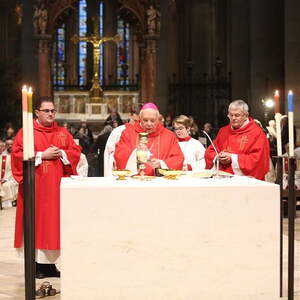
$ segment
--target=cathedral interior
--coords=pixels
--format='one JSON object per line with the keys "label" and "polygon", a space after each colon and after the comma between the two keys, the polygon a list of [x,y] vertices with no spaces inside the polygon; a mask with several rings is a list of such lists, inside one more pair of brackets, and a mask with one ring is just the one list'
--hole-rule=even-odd
{"label": "cathedral interior", "polygon": [[[295,96],[295,112],[300,109],[299,99],[300,91],[300,36],[298,30],[300,23],[299,11],[300,3],[296,1],[272,0],[80,0],[40,0],[34,1],[0,0],[0,102],[1,126],[8,122],[21,126],[21,85],[27,84],[33,87],[34,100],[45,96],[53,98],[58,107],[58,119],[74,122],[84,119],[91,123],[100,123],[111,110],[118,110],[124,118],[128,112],[136,109],[144,102],[156,102],[163,114],[177,115],[182,114],[192,115],[199,124],[211,122],[216,129],[227,123],[227,106],[232,100],[242,99],[248,102],[251,115],[266,125],[269,120],[274,118],[274,108],[266,106],[266,99],[273,98],[275,89],[280,92],[280,108],[282,115],[287,112],[287,92],[292,89]],[[299,128],[300,122],[299,114],[295,113],[295,125]]]}

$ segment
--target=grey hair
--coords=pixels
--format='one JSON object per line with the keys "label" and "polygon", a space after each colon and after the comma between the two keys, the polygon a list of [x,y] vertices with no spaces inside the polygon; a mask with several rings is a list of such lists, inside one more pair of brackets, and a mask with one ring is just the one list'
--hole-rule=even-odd
{"label": "grey hair", "polygon": [[245,101],[239,99],[234,101],[229,104],[228,111],[233,108],[236,108],[241,110],[242,112],[247,113],[248,113],[249,110],[248,105]]}
{"label": "grey hair", "polygon": [[102,130],[99,135],[101,135],[111,132],[113,130],[112,126],[108,125],[106,125]]}
{"label": "grey hair", "polygon": [[160,114],[158,110],[150,109],[152,108],[146,108],[148,109],[141,110],[139,114],[139,117],[142,118],[143,111],[148,110],[152,110],[156,112],[157,114],[158,119],[160,115]]}

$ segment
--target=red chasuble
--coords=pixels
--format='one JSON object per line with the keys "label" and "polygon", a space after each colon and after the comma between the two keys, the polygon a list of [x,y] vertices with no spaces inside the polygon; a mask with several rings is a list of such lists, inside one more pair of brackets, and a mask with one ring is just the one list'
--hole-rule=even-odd
{"label": "red chasuble", "polygon": [[[72,164],[68,165],[64,165],[60,159],[50,160],[42,160],[42,163],[36,167],[35,178],[36,224],[36,248],[47,250],[60,250],[60,182],[62,177],[69,176],[76,173],[76,169],[81,153],[80,147],[75,144],[71,135],[65,128],[60,127],[55,123],[50,127],[45,127],[34,120],[34,145],[35,153],[42,152],[53,145],[66,152],[68,161]],[[14,142],[11,156],[12,158],[12,174],[19,184],[17,204],[15,234],[15,247],[18,248],[22,246],[23,228],[23,168],[22,164],[23,160],[23,134],[22,129],[18,132]]]}
{"label": "red chasuble", "polygon": [[[170,169],[176,169],[181,170],[183,166],[184,157],[179,145],[176,137],[174,133],[169,130],[165,128],[159,123],[154,132],[150,133],[148,136],[148,149],[150,150],[151,156],[150,158],[154,158],[158,159],[163,160]],[[115,157],[116,165],[118,169],[125,169],[128,160],[131,154],[137,147],[139,139],[139,133],[144,131],[138,121],[134,125],[126,127],[121,136],[120,141],[116,144]],[[150,165],[146,164],[145,175],[154,175],[154,169]]]}
{"label": "red chasuble", "polygon": [[[218,152],[225,151],[238,155],[238,161],[239,167],[243,174],[247,176],[252,176],[263,181],[265,175],[269,170],[269,161],[270,157],[269,150],[269,143],[262,129],[257,126],[251,118],[250,122],[244,127],[237,129],[232,129],[230,125],[221,128],[214,142]],[[211,144],[205,152],[206,168],[209,169],[213,167],[213,160],[216,154]],[[220,170],[234,174],[231,164],[226,165],[220,164]]]}

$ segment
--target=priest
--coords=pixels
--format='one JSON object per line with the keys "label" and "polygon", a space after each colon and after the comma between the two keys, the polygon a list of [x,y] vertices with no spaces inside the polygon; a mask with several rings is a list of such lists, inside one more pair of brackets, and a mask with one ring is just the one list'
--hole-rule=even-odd
{"label": "priest", "polygon": [[152,103],[145,103],[140,112],[140,121],[126,127],[122,134],[119,142],[117,143],[114,156],[117,169],[129,169],[133,174],[137,173],[137,166],[136,151],[139,140],[139,133],[144,132],[148,133],[148,142],[147,146],[150,152],[150,156],[146,164],[145,175],[154,176],[156,168],[174,169],[181,170],[183,166],[184,157],[179,145],[176,137],[173,132],[163,127],[159,119],[160,114],[156,105]]}
{"label": "priest", "polygon": [[[81,151],[80,147],[76,145],[70,133],[65,128],[58,126],[55,120],[55,113],[54,104],[50,98],[42,98],[35,111],[37,118],[34,122],[34,130],[35,170],[35,184],[36,210],[35,223],[36,231],[35,235],[36,241],[36,278],[55,277],[60,277],[60,274],[55,265],[60,254],[60,182],[62,177],[77,174],[76,169],[80,156]],[[19,184],[19,189],[17,203],[15,235],[15,248],[20,249],[23,245],[23,170],[22,166],[23,156],[23,132],[22,129],[18,132],[13,145],[12,156],[12,168],[13,176]]]}
{"label": "priest", "polygon": [[251,117],[249,117],[248,106],[243,100],[237,100],[230,103],[228,110],[228,117],[230,121],[228,125],[220,129],[216,138],[214,141],[214,145],[210,145],[207,149],[205,154],[206,168],[209,169],[213,167],[214,163],[218,158],[219,161],[219,166],[220,170],[233,174],[251,176],[264,181],[264,178],[269,169],[269,164],[270,154],[269,143],[263,130],[258,126],[255,123]]}

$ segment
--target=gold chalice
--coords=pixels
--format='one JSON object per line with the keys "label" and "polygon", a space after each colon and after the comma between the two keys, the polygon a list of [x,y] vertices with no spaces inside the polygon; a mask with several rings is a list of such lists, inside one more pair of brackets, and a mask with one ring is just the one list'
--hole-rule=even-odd
{"label": "gold chalice", "polygon": [[178,179],[178,177],[184,172],[181,170],[163,169],[159,169],[160,174],[162,174],[166,179],[173,180]]}
{"label": "gold chalice", "polygon": [[126,177],[128,177],[130,174],[131,173],[130,170],[122,169],[124,170],[113,170],[112,173],[114,176],[117,176],[116,180],[126,180],[125,176]]}

